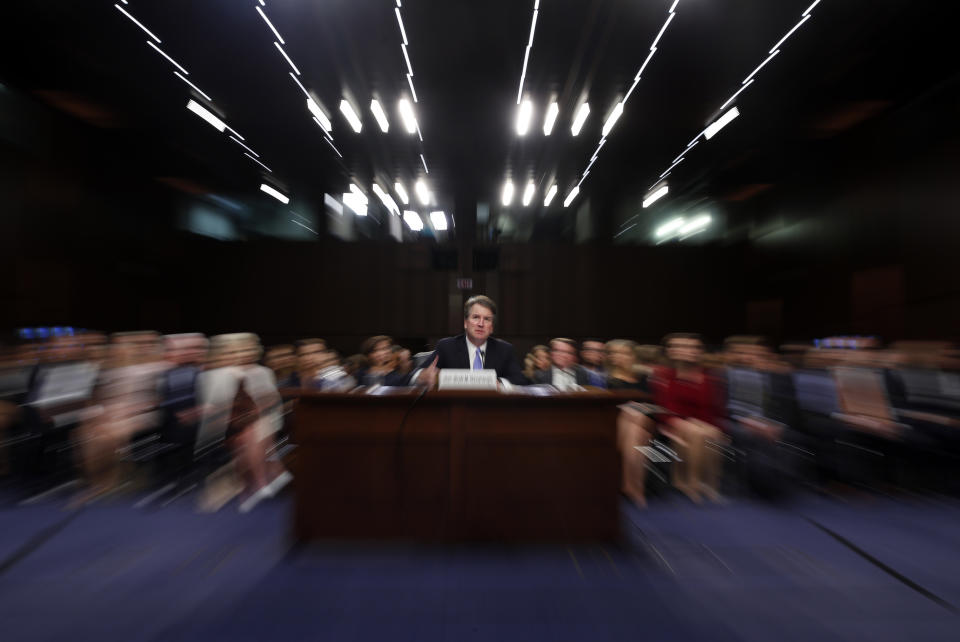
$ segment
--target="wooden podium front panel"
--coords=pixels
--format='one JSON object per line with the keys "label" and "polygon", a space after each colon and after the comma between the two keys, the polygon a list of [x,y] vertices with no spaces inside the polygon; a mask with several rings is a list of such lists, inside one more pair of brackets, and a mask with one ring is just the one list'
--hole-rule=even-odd
{"label": "wooden podium front panel", "polygon": [[620,472],[615,433],[618,396],[600,392],[544,398],[468,392],[432,392],[417,400],[417,393],[379,397],[341,394],[308,394],[300,398],[294,414],[294,438],[299,444],[295,462],[296,532],[299,537],[410,537],[434,539],[556,539],[616,537],[619,529],[618,495]]}
{"label": "wooden podium front panel", "polygon": [[619,530],[619,491],[620,461],[616,448],[616,407],[610,403],[598,404],[593,400],[549,399],[536,398],[505,406],[468,405],[463,414],[462,429],[465,443],[461,466],[462,484],[458,523],[464,536],[482,538],[544,538],[549,539],[614,538]]}
{"label": "wooden podium front panel", "polygon": [[442,537],[445,521],[446,489],[449,484],[449,436],[447,428],[449,409],[441,406],[419,408],[408,416],[401,432],[401,422],[415,397],[365,398],[343,394],[300,399],[294,414],[294,439],[299,444],[295,461],[295,529],[298,537]]}

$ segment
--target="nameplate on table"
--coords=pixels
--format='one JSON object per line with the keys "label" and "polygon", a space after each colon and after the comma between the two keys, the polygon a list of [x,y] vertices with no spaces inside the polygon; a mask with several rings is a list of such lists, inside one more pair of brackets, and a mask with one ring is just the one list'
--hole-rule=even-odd
{"label": "nameplate on table", "polygon": [[438,389],[443,390],[497,390],[497,379],[496,370],[492,369],[475,370],[467,369],[441,369],[439,372]]}

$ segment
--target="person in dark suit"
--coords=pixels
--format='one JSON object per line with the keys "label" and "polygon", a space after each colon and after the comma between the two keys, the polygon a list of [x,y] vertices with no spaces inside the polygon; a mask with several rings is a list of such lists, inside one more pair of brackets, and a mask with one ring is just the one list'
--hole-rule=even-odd
{"label": "person in dark suit", "polygon": [[444,368],[459,369],[495,369],[498,377],[516,385],[526,385],[531,383],[524,375],[511,344],[492,337],[497,309],[493,300],[483,295],[470,297],[464,306],[464,334],[442,339],[438,342],[429,366],[414,376],[417,382],[433,386],[436,381],[437,371]]}
{"label": "person in dark suit", "polygon": [[541,384],[550,384],[562,390],[577,385],[582,386],[591,385],[591,378],[589,372],[577,363],[578,346],[572,339],[564,338],[556,338],[550,341],[550,351],[551,365],[549,369],[536,371],[534,377],[534,383]]}

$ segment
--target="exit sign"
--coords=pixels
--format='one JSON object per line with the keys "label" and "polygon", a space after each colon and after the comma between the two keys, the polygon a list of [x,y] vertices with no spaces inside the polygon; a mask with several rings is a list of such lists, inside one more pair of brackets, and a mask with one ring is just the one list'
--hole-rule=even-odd
{"label": "exit sign", "polygon": [[473,278],[458,278],[457,281],[457,288],[460,290],[473,290]]}

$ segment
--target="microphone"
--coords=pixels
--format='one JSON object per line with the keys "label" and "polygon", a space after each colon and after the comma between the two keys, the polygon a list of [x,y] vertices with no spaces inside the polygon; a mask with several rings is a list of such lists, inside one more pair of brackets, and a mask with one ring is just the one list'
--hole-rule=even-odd
{"label": "microphone", "polygon": [[485,366],[485,351],[481,350],[478,350],[479,353],[481,358],[481,364]]}

